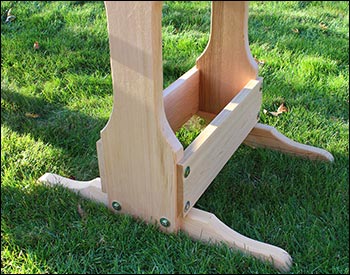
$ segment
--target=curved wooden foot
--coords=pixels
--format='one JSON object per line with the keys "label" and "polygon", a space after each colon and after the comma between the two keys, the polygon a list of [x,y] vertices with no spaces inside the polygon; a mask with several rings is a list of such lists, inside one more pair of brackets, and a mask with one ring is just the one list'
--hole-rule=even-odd
{"label": "curved wooden foot", "polygon": [[272,263],[274,267],[281,271],[289,271],[292,261],[291,256],[284,250],[278,247],[254,240],[244,236],[231,229],[218,219],[214,214],[194,208],[192,208],[188,214],[183,220],[181,227],[182,230],[187,233],[193,238],[205,241],[224,242],[231,247],[258,258]]}
{"label": "curved wooden foot", "polygon": [[107,206],[108,204],[108,198],[107,193],[102,192],[101,186],[101,182],[100,178],[96,178],[90,181],[79,181],[73,180],[51,173],[46,173],[38,179],[41,183],[42,182],[46,183],[50,185],[61,185],[86,198],[91,199],[104,204]]}
{"label": "curved wooden foot", "polygon": [[258,123],[252,130],[247,137],[244,142],[247,145],[253,147],[260,147],[267,148],[299,156],[304,157],[311,159],[323,160],[333,162],[335,158],[326,150],[296,142],[288,138],[276,130],[274,127]]}

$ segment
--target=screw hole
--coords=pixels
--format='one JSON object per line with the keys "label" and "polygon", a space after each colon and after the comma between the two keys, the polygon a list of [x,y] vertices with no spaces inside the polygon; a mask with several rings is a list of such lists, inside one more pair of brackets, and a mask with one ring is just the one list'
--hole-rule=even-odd
{"label": "screw hole", "polygon": [[112,204],[113,209],[117,211],[120,211],[121,210],[121,206],[117,201],[113,201]]}
{"label": "screw hole", "polygon": [[189,210],[190,206],[190,201],[187,201],[184,208],[185,212],[187,212]]}
{"label": "screw hole", "polygon": [[170,221],[169,220],[165,218],[161,218],[160,220],[160,224],[165,227],[169,227],[170,225]]}
{"label": "screw hole", "polygon": [[185,169],[184,176],[186,178],[189,176],[190,172],[190,168],[188,165]]}

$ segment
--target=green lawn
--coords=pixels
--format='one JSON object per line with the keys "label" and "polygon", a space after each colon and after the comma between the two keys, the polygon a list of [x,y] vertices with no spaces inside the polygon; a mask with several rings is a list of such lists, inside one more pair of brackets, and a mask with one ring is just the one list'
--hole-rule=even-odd
{"label": "green lawn", "polygon": [[[242,255],[224,246],[211,246],[193,240],[181,232],[177,235],[161,233],[156,227],[124,215],[115,215],[105,207],[84,199],[60,187],[50,188],[38,183],[37,179],[48,171],[79,180],[89,180],[99,176],[95,143],[100,138],[100,131],[106,124],[113,106],[106,18],[103,2],[85,1],[55,2],[15,2],[1,1],[1,273],[209,273],[279,273],[269,265],[253,258]],[[290,253],[294,261],[290,273],[306,274],[315,273],[349,273],[349,2],[296,1],[292,2],[250,2],[249,33],[251,52],[259,63],[259,75],[264,78],[263,101],[259,121],[272,126],[295,141],[326,149],[336,158],[333,164],[302,159],[272,151],[241,146],[236,152],[197,203],[195,207],[212,212],[226,224],[245,236],[281,247]],[[210,2],[163,2],[163,53],[164,87],[166,87],[194,65],[195,61],[207,44],[210,25]],[[200,131],[193,126],[179,130],[177,136],[186,147]],[[288,111],[276,117],[262,110],[276,111],[281,102],[286,104]],[[6,13],[9,8],[16,20],[6,23]],[[77,212],[78,204],[84,210],[84,218]],[[32,48],[35,41],[41,46],[37,51]]]}

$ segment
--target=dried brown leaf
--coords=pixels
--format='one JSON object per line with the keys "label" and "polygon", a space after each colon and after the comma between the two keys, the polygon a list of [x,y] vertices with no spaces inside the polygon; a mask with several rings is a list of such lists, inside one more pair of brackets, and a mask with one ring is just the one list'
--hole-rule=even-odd
{"label": "dried brown leaf", "polygon": [[26,114],[25,112],[25,116],[31,118],[37,118],[41,116],[39,114],[31,113],[27,112]]}
{"label": "dried brown leaf", "polygon": [[284,112],[288,112],[288,110],[286,106],[285,107],[284,103],[282,103],[277,110],[277,114],[278,112],[279,114]]}
{"label": "dried brown leaf", "polygon": [[283,102],[278,108],[276,112],[267,111],[265,108],[263,111],[263,113],[266,114],[268,113],[274,116],[277,116],[285,112],[288,112],[288,110],[286,106],[285,106]]}
{"label": "dried brown leaf", "polygon": [[5,23],[11,22],[15,20],[17,18],[15,16],[11,15],[7,17],[5,21]]}
{"label": "dried brown leaf", "polygon": [[259,65],[264,65],[265,61],[263,60],[259,60],[255,58],[254,57],[255,62]]}
{"label": "dried brown leaf", "polygon": [[39,43],[36,41],[35,40],[33,47],[35,50],[38,50],[40,47]]}
{"label": "dried brown leaf", "polygon": [[275,112],[269,112],[270,114],[274,116],[277,116],[281,113]]}
{"label": "dried brown leaf", "polygon": [[298,34],[299,32],[300,31],[296,28],[293,28],[292,30],[293,32]]}
{"label": "dried brown leaf", "polygon": [[319,23],[320,28],[323,30],[327,30],[328,29],[328,25],[327,27],[324,23],[320,22],[322,23]]}
{"label": "dried brown leaf", "polygon": [[17,18],[15,16],[11,14],[11,9],[12,11],[11,7],[7,12],[7,16],[5,22],[6,23],[8,23],[13,21]]}
{"label": "dried brown leaf", "polygon": [[86,217],[86,213],[83,209],[80,204],[78,204],[77,209],[78,213],[82,219],[85,219]]}

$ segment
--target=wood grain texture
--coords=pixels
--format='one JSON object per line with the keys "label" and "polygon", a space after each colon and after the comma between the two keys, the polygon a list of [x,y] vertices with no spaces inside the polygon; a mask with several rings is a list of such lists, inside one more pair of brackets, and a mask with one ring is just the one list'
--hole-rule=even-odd
{"label": "wood grain texture", "polygon": [[37,180],[50,185],[60,185],[64,187],[69,189],[85,198],[94,200],[94,201],[108,205],[108,198],[106,193],[102,191],[101,184],[101,178],[96,178],[92,180],[88,181],[82,181],[72,180],[53,173],[46,173]]}
{"label": "wood grain texture", "polygon": [[183,220],[181,227],[181,230],[185,232],[195,239],[214,243],[223,242],[231,247],[258,258],[272,263],[278,270],[285,272],[289,271],[290,267],[292,264],[292,259],[290,255],[281,248],[258,241],[251,239],[240,234],[228,227],[213,214],[205,211],[194,208],[192,208],[187,216]]}
{"label": "wood grain texture", "polygon": [[209,42],[205,50],[196,62],[197,67],[200,71],[200,87],[199,110],[201,111],[218,114],[235,95],[252,79],[257,78],[258,67],[251,54],[248,39],[248,2],[238,1],[212,1],[211,26]]}
{"label": "wood grain texture", "polygon": [[103,155],[103,147],[101,139],[99,139],[96,143],[96,145],[98,161],[99,170],[101,182],[101,186],[102,192],[108,193],[107,191],[107,187],[105,173],[105,167]]}
{"label": "wood grain texture", "polygon": [[105,174],[110,208],[114,200],[121,204],[121,213],[127,213],[152,223],[159,222],[160,218],[167,218],[171,225],[163,230],[174,231],[178,229],[176,164],[183,155],[183,148],[170,127],[165,115],[162,92],[163,88],[162,55],[161,26],[162,2],[113,2],[105,1],[109,36],[114,100],[113,111],[107,124],[101,132]]}
{"label": "wood grain texture", "polygon": [[288,138],[276,130],[274,127],[258,123],[252,130],[244,141],[244,145],[245,144],[252,147],[258,147],[267,148],[298,156],[316,160],[321,160],[333,162],[334,158],[331,153],[323,149],[299,143],[292,140]]}
{"label": "wood grain texture", "polygon": [[[116,200],[121,206],[121,213],[127,213],[151,223],[158,222],[165,217],[170,223],[170,227],[159,227],[170,232],[176,231],[180,228],[194,238],[209,242],[223,242],[236,249],[272,263],[279,271],[288,271],[292,263],[290,255],[281,248],[250,239],[234,231],[210,213],[192,207],[242,142],[253,147],[264,147],[309,158],[333,161],[333,156],[325,150],[292,141],[270,126],[257,123],[262,97],[260,89],[263,80],[257,76],[258,68],[250,52],[248,40],[248,2],[233,2],[213,1],[210,39],[205,50],[196,62],[196,66],[181,77],[162,92],[163,83],[161,26],[162,2],[143,2],[139,1],[117,2],[105,1],[109,35],[114,105],[109,121],[101,132],[101,139],[96,143],[101,177],[87,182],[71,180],[55,174],[46,173],[38,180],[55,186],[59,184],[85,197],[102,203],[113,209],[111,205]],[[211,121],[198,137],[184,150],[174,133],[195,113]],[[190,170],[185,177],[187,166]]]}
{"label": "wood grain texture", "polygon": [[[245,139],[257,122],[257,115],[260,108],[262,96],[260,90],[261,80],[251,80],[211,122],[191,144],[185,150],[183,159],[178,163],[178,179],[179,190],[182,190],[183,200],[179,195],[179,204],[182,204],[184,215],[186,215],[188,210],[192,207],[226,163],[231,156]],[[188,166],[190,169],[190,173],[186,178],[184,174]],[[186,212],[185,206],[188,201],[190,206]]]}
{"label": "wood grain texture", "polygon": [[187,72],[163,91],[164,106],[165,110],[166,116],[173,131],[175,132],[197,112],[199,107],[199,73],[198,68],[194,67]]}

